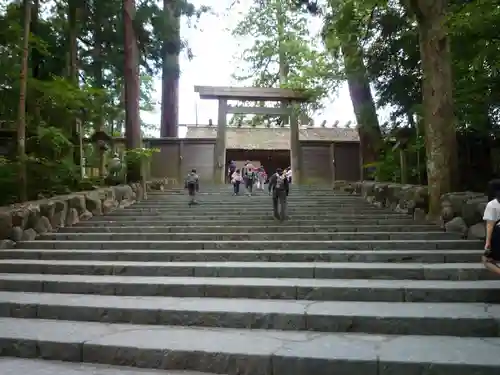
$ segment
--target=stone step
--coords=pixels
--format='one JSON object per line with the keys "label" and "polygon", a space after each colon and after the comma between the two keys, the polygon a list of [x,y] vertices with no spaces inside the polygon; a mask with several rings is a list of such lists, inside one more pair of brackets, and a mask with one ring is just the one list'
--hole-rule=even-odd
{"label": "stone step", "polygon": [[[251,196],[247,194],[241,194],[235,197],[230,191],[223,194],[215,195],[217,194],[210,194],[198,193],[197,196],[204,201],[209,202],[218,202],[232,204],[230,203],[247,202],[250,200],[257,202],[265,201],[270,199],[268,191],[262,191],[251,194]],[[327,194],[313,195],[308,194],[306,195],[299,195],[292,193],[287,196],[289,200],[296,202],[327,202],[350,203],[358,203],[362,202],[366,204],[366,201],[361,197],[356,196],[351,198],[331,196]],[[160,199],[151,198],[148,194],[148,200],[147,202],[163,204],[168,204],[174,202],[183,202],[188,196],[187,192],[183,194],[166,196]],[[147,204],[144,200],[143,204]]]}
{"label": "stone step", "polygon": [[148,297],[34,293],[0,292],[0,317],[39,319],[50,319],[115,323],[233,328],[270,329],[298,331],[340,332],[403,335],[441,335],[471,337],[497,337],[500,333],[500,306],[481,303],[474,304],[456,303],[422,303],[374,302],[274,300],[173,297]]}
{"label": "stone step", "polygon": [[[188,216],[198,215],[225,216],[239,216],[243,215],[248,216],[262,215],[272,212],[272,205],[260,208],[256,207],[249,209],[231,209],[227,210],[222,206],[217,208],[195,207],[190,207],[186,204],[185,209],[176,209],[168,208],[159,210],[157,209],[126,209],[114,211],[108,214],[112,216],[117,215],[124,215],[143,216],[158,215],[163,216],[167,215]],[[286,212],[290,215],[309,215],[328,216],[333,214],[338,215],[384,215],[388,216],[397,215],[403,215],[393,211],[375,208],[367,209],[338,209],[318,208],[312,207],[303,209],[299,208],[289,207]]]}
{"label": "stone step", "polygon": [[[206,195],[197,195],[200,201],[209,205],[219,204],[233,206],[249,203],[264,204],[272,200],[268,193],[261,193],[261,195],[257,195],[247,196],[249,195],[233,196],[232,195],[217,197]],[[324,197],[326,198],[312,196],[298,197],[290,195],[287,198],[288,201],[298,205],[306,205],[307,203],[316,204],[321,204],[345,206],[350,205],[362,205],[367,206],[371,204],[361,198],[357,197],[351,200],[341,199],[333,199],[330,197]],[[189,197],[187,194],[160,200],[152,200],[142,201],[137,204],[144,206],[173,205],[181,205],[186,202]]]}
{"label": "stone step", "polygon": [[439,263],[435,264],[415,263],[400,264],[396,263],[362,263],[348,262],[334,263],[320,262],[316,263],[310,262],[175,262],[90,261],[86,260],[33,260],[11,259],[9,260],[0,260],[0,273],[18,273],[68,275],[109,275],[132,276],[219,277],[228,278],[232,277],[241,278],[294,278],[317,279],[356,279],[441,280],[494,280],[498,279],[494,274],[486,270],[481,263]]}
{"label": "stone step", "polygon": [[[193,212],[205,212],[215,214],[229,214],[233,215],[241,213],[248,214],[253,214],[261,212],[263,210],[269,210],[271,206],[271,202],[269,202],[265,205],[248,207],[241,206],[229,207],[223,205],[211,206],[198,205],[196,206],[190,207],[185,204],[181,207],[169,206],[166,205],[161,208],[141,208],[133,206],[130,206],[118,212],[149,213],[163,213],[174,212],[184,214],[193,214]],[[288,211],[293,212],[300,212],[305,214],[316,213],[321,214],[331,212],[354,213],[365,213],[369,214],[374,213],[393,213],[395,212],[388,209],[382,209],[375,207],[339,207],[319,206],[297,207],[290,205],[288,207]]]}
{"label": "stone step", "polygon": [[169,250],[213,250],[217,249],[238,250],[273,250],[277,249],[290,250],[303,250],[307,249],[318,250],[374,250],[378,249],[385,250],[395,249],[404,250],[428,250],[432,249],[463,250],[480,249],[483,244],[477,240],[368,240],[346,241],[342,240],[320,241],[311,241],[289,240],[285,241],[267,240],[225,241],[220,240],[214,241],[141,241],[136,240],[128,241],[71,241],[63,240],[57,241],[45,240],[36,240],[32,241],[21,241],[17,243],[17,248],[34,249],[90,249],[94,250],[103,249],[146,249]]}
{"label": "stone step", "polygon": [[442,375],[461,374],[497,375],[500,364],[498,353],[500,339],[464,337],[411,335],[407,336],[309,332],[291,331],[193,327],[139,325],[33,319],[0,318],[0,333],[3,354],[18,357],[40,356],[46,359],[107,364],[132,365],[139,367],[207,371],[220,374],[293,375],[313,374],[318,375],[350,375],[354,374],[377,375],[432,373]]}
{"label": "stone step", "polygon": [[[331,201],[303,200],[299,200],[287,199],[288,202],[295,207],[306,208],[311,206],[318,207],[323,207],[325,206],[339,208],[357,207],[364,208],[377,208],[364,201],[345,202]],[[248,203],[252,203],[252,205],[261,206],[261,207],[269,205],[272,199],[268,196],[263,199],[256,200],[252,198],[245,198],[245,200],[236,200],[232,202],[221,202],[219,201],[215,202],[204,200],[200,202],[200,206],[214,208],[222,206],[226,208],[250,208],[251,206],[245,205]],[[152,208],[150,209],[170,207],[185,208],[186,199],[183,200],[166,202],[156,202],[144,201],[136,203],[129,207],[145,208],[143,209]]]}
{"label": "stone step", "polygon": [[73,275],[25,274],[0,274],[0,291],[87,294],[145,296],[195,297],[312,300],[337,301],[404,302],[465,302],[500,303],[500,280],[462,281],[349,279],[254,278],[164,277]]}
{"label": "stone step", "polygon": [[168,370],[142,369],[135,367],[115,366],[85,363],[81,363],[32,359],[5,357],[0,357],[0,367],[2,370],[2,375],[14,375],[18,374],[29,375],[81,375],[85,374],[92,375],[216,375],[212,374],[191,371],[175,370]]}
{"label": "stone step", "polygon": [[[211,220],[219,219],[230,220],[240,220],[244,218],[248,220],[258,220],[263,221],[272,219],[272,208],[268,209],[270,210],[248,214],[243,213],[235,214],[229,214],[225,213],[215,214],[208,212],[188,212],[181,214],[174,211],[159,214],[147,213],[140,213],[128,212],[124,210],[115,211],[99,218],[105,220],[113,220],[118,217],[124,218],[127,217],[147,219],[157,218],[164,219],[179,218],[185,220],[194,220],[198,219]],[[371,214],[359,213],[345,213],[334,212],[330,213],[325,213],[321,215],[321,220],[344,219],[356,220],[360,218],[375,219],[387,219],[410,218],[412,217],[406,214],[388,213],[375,213]],[[292,212],[289,218],[298,221],[307,219],[314,220],[315,216],[314,211],[308,214],[300,212],[298,213]]]}
{"label": "stone step", "polygon": [[[423,225],[413,224],[411,225],[360,225],[356,226],[348,225],[329,226],[323,225],[319,225],[315,226],[311,225],[291,225],[287,226],[279,225],[263,225],[253,226],[243,225],[237,226],[211,225],[192,227],[194,226],[167,226],[161,225],[141,227],[140,232],[144,234],[147,233],[236,233],[244,232],[251,233],[271,233],[318,232],[366,232],[370,233],[383,232],[444,232],[438,226],[431,224]],[[131,233],[138,230],[136,225],[124,226],[105,225],[83,226],[78,225],[70,227],[63,227],[58,230],[59,233]]]}
{"label": "stone step", "polygon": [[257,240],[262,241],[267,240],[288,242],[289,241],[342,241],[379,240],[445,240],[460,239],[462,234],[451,232],[300,232],[288,233],[278,232],[254,233],[242,232],[231,233],[223,232],[219,233],[215,232],[197,233],[148,233],[140,232],[118,233],[86,233],[75,232],[71,233],[51,233],[39,235],[38,239],[46,241],[100,241],[248,241]]}
{"label": "stone step", "polygon": [[[357,200],[350,202],[343,202],[336,200],[299,199],[295,199],[289,198],[287,201],[297,207],[308,208],[306,207],[315,206],[348,207],[376,207],[362,200]],[[202,200],[199,204],[208,207],[216,207],[223,205],[228,208],[247,207],[245,204],[250,202],[258,206],[263,206],[271,202],[271,197],[266,196],[261,199],[256,197],[245,197],[241,199],[218,201]],[[142,201],[134,204],[132,207],[148,208],[153,208],[176,207],[183,208],[185,207],[186,199],[179,200],[175,200],[162,202]]]}
{"label": "stone step", "polygon": [[[157,216],[145,217],[121,216],[107,217],[104,221],[102,216],[98,216],[86,221],[82,221],[74,225],[80,227],[113,226],[126,226],[143,227],[164,225],[169,226],[190,227],[195,228],[199,226],[215,225],[222,226],[227,226],[236,225],[248,227],[266,224],[262,220],[248,219],[240,217],[236,220],[220,219],[210,219],[181,220],[173,218],[158,218]],[[384,219],[365,218],[363,217],[356,219],[341,219],[343,218],[327,219],[322,218],[314,219],[304,219],[299,221],[291,219],[284,222],[277,224],[282,227],[297,226],[326,225],[330,226],[345,225],[353,226],[360,225],[408,225],[419,224],[419,222],[414,220],[408,215],[404,218]]]}
{"label": "stone step", "polygon": [[48,249],[44,250],[15,249],[0,251],[0,259],[32,259],[55,260],[92,260],[105,261],[172,262],[201,261],[205,262],[228,261],[251,262],[255,261],[276,262],[347,262],[428,263],[477,263],[484,250],[415,250],[411,251],[405,250],[308,250],[304,251],[292,250],[241,250],[237,251],[229,250],[206,250],[202,252],[189,252],[178,250],[54,250]]}

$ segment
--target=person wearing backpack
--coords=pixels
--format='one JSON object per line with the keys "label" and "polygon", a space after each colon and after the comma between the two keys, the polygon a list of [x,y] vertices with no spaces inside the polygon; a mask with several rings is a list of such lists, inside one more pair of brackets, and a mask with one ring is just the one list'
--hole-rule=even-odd
{"label": "person wearing backpack", "polygon": [[192,169],[190,173],[187,176],[185,180],[185,187],[188,191],[189,197],[190,197],[189,206],[191,206],[197,203],[195,199],[196,192],[200,191],[199,190],[199,177],[197,174],[196,169]]}
{"label": "person wearing backpack", "polygon": [[287,197],[289,193],[289,183],[287,178],[285,174],[281,168],[277,168],[276,173],[270,177],[268,186],[269,194],[272,195],[273,207],[273,217],[278,220],[283,221],[286,219]]}

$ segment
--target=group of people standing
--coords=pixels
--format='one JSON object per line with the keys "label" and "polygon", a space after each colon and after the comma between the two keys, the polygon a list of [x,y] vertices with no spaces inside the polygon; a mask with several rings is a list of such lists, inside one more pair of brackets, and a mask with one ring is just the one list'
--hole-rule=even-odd
{"label": "group of people standing", "polygon": [[275,219],[281,220],[285,220],[286,216],[287,197],[289,193],[289,187],[292,181],[292,172],[290,167],[284,169],[278,168],[275,173],[269,176],[263,166],[256,167],[248,161],[246,162],[241,170],[237,168],[235,161],[230,161],[228,169],[228,179],[233,187],[233,195],[239,195],[241,185],[244,185],[248,196],[252,195],[254,186],[259,190],[263,191],[266,183],[268,186],[268,191],[273,200],[273,215]]}
{"label": "group of people standing", "polygon": [[[256,167],[249,161],[245,162],[244,167],[239,169],[234,161],[230,161],[228,169],[228,180],[233,186],[233,195],[239,195],[241,184],[246,188],[247,195],[252,195],[254,188],[263,191],[265,187],[269,182],[270,177],[263,166]],[[283,171],[280,169],[291,184],[292,175],[290,166]]]}
{"label": "group of people standing", "polygon": [[[278,168],[274,174],[268,176],[263,166],[255,168],[248,160],[241,170],[237,168],[235,162],[230,162],[228,170],[228,176],[230,181],[233,186],[233,195],[239,194],[241,184],[244,184],[248,195],[252,195],[254,184],[260,190],[264,190],[264,185],[268,184],[268,192],[272,197],[274,218],[282,221],[286,219],[287,198],[292,178],[290,167],[284,169]],[[195,198],[196,194],[199,190],[199,178],[196,169],[192,169],[187,175],[184,183],[190,197],[189,206],[197,204]]]}

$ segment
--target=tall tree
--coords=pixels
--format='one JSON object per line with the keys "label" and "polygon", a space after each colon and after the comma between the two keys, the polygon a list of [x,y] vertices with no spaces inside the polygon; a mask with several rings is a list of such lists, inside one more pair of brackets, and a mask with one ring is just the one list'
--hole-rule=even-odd
{"label": "tall tree", "polygon": [[442,194],[454,191],[458,183],[458,168],[456,130],[455,118],[453,109],[451,56],[450,51],[450,42],[446,25],[448,5],[448,0],[411,0],[409,5],[417,20],[420,39],[420,50],[423,75],[423,86],[422,94],[423,100],[427,161],[427,171],[430,202],[430,214],[437,217],[440,212],[440,199]]}
{"label": "tall tree", "polygon": [[363,4],[359,4],[359,0],[329,0],[329,13],[325,20],[323,35],[326,47],[332,53],[343,62],[344,73],[348,86],[351,100],[358,126],[363,164],[370,164],[377,161],[382,144],[381,132],[374,99],[371,92],[369,77],[367,76],[362,41],[370,30],[369,25],[371,10]]}
{"label": "tall tree", "polygon": [[181,18],[181,7],[178,0],[163,0],[163,10],[168,32],[162,46],[162,90],[161,113],[161,129],[160,133],[162,137],[178,137],[178,112],[180,67],[179,66],[179,56],[181,48],[180,22]]}
{"label": "tall tree", "polygon": [[[285,0],[265,0],[253,3],[233,31],[233,35],[237,38],[252,38],[253,44],[241,52],[239,67],[232,77],[236,80],[259,87],[279,87],[309,90],[313,102],[309,109],[321,107],[321,99],[327,96],[331,88],[336,83],[331,72],[336,70],[332,63],[319,44],[320,39],[310,33],[306,15],[296,11],[296,7],[289,1]],[[279,123],[284,124],[283,118]]]}
{"label": "tall tree", "polygon": [[[140,108],[139,104],[140,96],[139,63],[139,54],[135,29],[135,16],[136,12],[134,0],[123,0],[123,17],[124,39],[124,65],[125,97],[125,128],[126,146],[127,150],[133,150],[141,147],[140,112]],[[127,180],[132,181],[141,181],[141,168],[140,163],[128,161],[127,168]]]}
{"label": "tall tree", "polygon": [[30,38],[31,10],[31,0],[24,0],[23,4],[24,12],[24,28],[21,63],[20,78],[19,101],[17,133],[17,154],[19,166],[19,200],[24,201],[28,200],[27,189],[26,151],[26,99],[28,75],[29,43]]}

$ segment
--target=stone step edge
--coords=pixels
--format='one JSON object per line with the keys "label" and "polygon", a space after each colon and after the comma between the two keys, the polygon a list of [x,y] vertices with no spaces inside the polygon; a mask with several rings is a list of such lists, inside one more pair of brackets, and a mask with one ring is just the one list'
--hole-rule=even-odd
{"label": "stone step edge", "polygon": [[[396,321],[403,322],[403,330],[407,330],[406,326],[417,325],[422,321],[418,330],[419,334],[436,334],[436,329],[430,329],[430,325],[449,324],[439,335],[459,336],[452,330],[458,320],[463,324],[481,324],[483,336],[496,337],[500,329],[500,307],[491,304],[479,303],[431,303],[371,302],[346,302],[282,300],[267,300],[182,297],[134,297],[68,294],[0,292],[0,314],[15,313],[9,317],[37,319],[69,319],[80,321],[101,321],[119,323],[185,325],[212,327],[239,328],[260,327],[255,324],[261,322],[267,328],[289,330],[336,331],[340,328],[334,322],[339,319],[345,322],[359,320],[356,332],[379,333],[397,332],[388,326]],[[466,336],[475,336],[482,335],[473,332],[475,328],[470,328],[471,332]],[[162,319],[151,320],[151,315],[162,316]],[[371,325],[375,326],[371,330],[359,331]],[[103,318],[101,311],[107,311],[107,315]],[[85,310],[83,314],[75,310]]]}
{"label": "stone step edge", "polygon": [[406,290],[410,289],[425,290],[431,289],[442,290],[460,290],[464,288],[471,290],[480,290],[485,289],[500,290],[500,280],[461,281],[439,280],[397,280],[369,279],[318,279],[296,278],[238,278],[234,277],[228,278],[208,277],[151,276],[88,275],[64,275],[9,273],[0,273],[0,280],[21,281],[26,282],[30,281],[41,282],[54,282],[70,284],[80,282],[88,284],[97,283],[107,284],[156,285],[213,286],[234,286],[238,285],[256,287],[271,287],[298,288],[305,287],[320,288],[324,287],[329,288],[363,289],[370,290],[376,289],[395,290]]}
{"label": "stone step edge", "polygon": [[[248,226],[242,225],[206,225],[196,226],[180,225],[176,226],[154,225],[148,226],[154,229],[165,228],[231,228],[248,228]],[[330,228],[330,225],[320,224],[321,225],[307,224],[304,225],[288,223],[288,225],[252,225],[252,228],[290,228],[300,227],[305,229],[312,228]],[[414,222],[407,224],[401,224],[400,227],[417,227],[436,228],[443,230],[436,225],[431,223],[420,223]],[[360,228],[370,228],[374,227],[389,228],[397,227],[399,225],[391,224],[364,224],[356,226]],[[137,228],[132,224],[120,226],[107,225],[102,229],[113,228]],[[352,228],[352,225],[335,225],[339,228]],[[65,228],[70,229],[77,227],[83,223],[80,222],[70,227]],[[93,220],[89,223],[96,223],[98,222]],[[102,221],[103,225],[105,223],[110,224],[106,221]],[[211,219],[206,222],[213,222]]]}
{"label": "stone step edge", "polygon": [[87,363],[78,363],[39,359],[30,359],[10,357],[0,357],[0,367],[4,375],[10,374],[37,375],[81,375],[85,374],[102,375],[217,375],[212,373],[177,370],[172,370],[168,371],[153,369],[145,369],[123,366],[118,366]]}
{"label": "stone step edge", "polygon": [[35,260],[13,259],[0,259],[0,265],[29,265],[74,266],[93,266],[97,267],[101,266],[114,267],[134,267],[181,268],[224,268],[228,269],[237,268],[249,268],[272,269],[280,268],[309,269],[314,269],[333,270],[337,269],[346,270],[438,270],[483,270],[484,266],[480,263],[398,263],[376,262],[276,262],[257,261],[253,262],[225,261],[187,261],[183,262],[169,261],[151,261],[147,262],[137,261],[106,261],[84,260]]}
{"label": "stone step edge", "polygon": [[[422,240],[351,240],[347,241],[343,240],[322,240],[318,241],[314,240],[287,240],[286,243],[308,244],[321,243],[330,243],[334,244],[341,243],[384,243],[390,242],[411,243],[418,244],[427,243],[452,244],[457,242],[467,244],[481,244],[481,240],[454,239],[450,240],[446,239],[440,240],[428,240],[424,239]],[[180,244],[197,243],[227,243],[229,244],[242,243],[249,244],[247,243],[283,244],[283,240],[201,240],[176,240],[154,241],[140,240],[136,241],[130,240],[104,241],[93,240],[83,241],[90,244],[99,243],[147,243],[156,244],[167,243],[171,244],[176,243]],[[65,243],[69,244],[83,242],[78,240],[34,240],[32,241],[19,241],[18,244],[37,244],[52,243],[56,242],[60,244]],[[350,231],[349,234],[353,234]],[[371,235],[374,233],[368,233]]]}
{"label": "stone step edge", "polygon": [[[404,218],[377,218],[345,219],[338,218],[336,219],[317,220],[311,219],[300,219],[300,221],[290,220],[284,222],[280,225],[287,226],[300,226],[315,225],[312,223],[321,223],[318,225],[324,225],[331,224],[336,225],[340,223],[350,222],[363,223],[369,222],[384,223],[388,221],[400,223],[403,225],[419,224],[420,223],[409,216]],[[157,216],[144,217],[122,216],[119,221],[115,215],[114,217],[110,217],[106,220],[97,220],[91,219],[88,221],[82,221],[74,225],[77,226],[84,226],[88,224],[97,225],[108,225],[111,223],[134,223],[159,223],[171,225],[175,223],[182,226],[186,226],[185,223],[180,222],[179,218],[169,217],[165,219],[162,219]],[[246,223],[253,226],[254,223],[262,224],[263,223],[262,219],[254,219],[246,220],[243,218],[239,220],[221,219],[204,219],[200,220],[196,218],[188,221],[195,227],[204,223],[238,223],[242,225]],[[421,224],[436,225],[428,222],[420,222]],[[386,224],[390,226],[395,224]]]}
{"label": "stone step edge", "polygon": [[[431,255],[436,254],[436,250],[356,250],[252,250],[247,249],[245,250],[238,250],[237,254],[267,254],[271,255],[280,254],[297,254],[318,255],[322,254],[343,255],[354,255],[358,254],[362,255],[385,254],[402,254],[410,256],[413,255]],[[174,254],[185,253],[185,250],[138,249],[102,249],[98,253],[114,253],[121,254],[126,253],[149,254],[161,253],[168,254]],[[22,249],[4,250],[4,252],[25,252],[29,253],[33,252],[48,253],[95,253],[95,250],[75,249]],[[438,254],[475,254],[479,255],[484,253],[484,250],[477,250],[473,249],[467,250],[442,249]],[[198,255],[209,254],[234,254],[235,250],[215,249],[207,249]]]}
{"label": "stone step edge", "polygon": [[245,373],[262,375],[345,374],[383,375],[399,373],[403,364],[406,372],[416,372],[424,367],[441,374],[459,370],[482,369],[481,374],[497,374],[500,363],[498,352],[500,339],[467,338],[440,336],[399,336],[260,330],[166,326],[156,326],[86,322],[0,318],[0,333],[3,354],[17,357],[38,356],[48,359],[78,362],[91,362],[171,369],[183,369],[231,374],[235,374],[245,365]]}
{"label": "stone step edge", "polygon": [[[351,236],[376,235],[398,236],[403,235],[413,235],[417,236],[422,235],[433,235],[442,234],[448,236],[456,236],[460,239],[461,233],[438,231],[417,231],[413,232],[397,231],[398,232],[390,231],[364,232],[360,231],[352,232],[344,232],[340,231],[330,232],[294,232],[290,233],[282,232],[261,232],[263,233],[245,231],[246,232],[188,232],[170,233],[172,232],[162,233],[147,233],[147,235],[172,236],[254,236],[258,235],[269,236],[319,236],[323,235],[328,236],[336,236],[347,235]],[[145,232],[129,232],[125,233],[121,232],[95,232],[91,233],[79,232],[55,232],[43,234],[40,236],[53,236],[57,237],[72,236],[83,236],[87,235],[96,236],[110,236],[114,235],[121,236],[143,236]]]}

